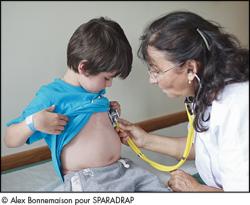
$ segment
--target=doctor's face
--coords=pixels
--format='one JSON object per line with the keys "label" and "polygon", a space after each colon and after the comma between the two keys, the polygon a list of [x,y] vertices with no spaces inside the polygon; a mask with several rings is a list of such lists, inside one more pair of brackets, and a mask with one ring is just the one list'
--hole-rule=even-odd
{"label": "doctor's face", "polygon": [[186,96],[191,95],[193,91],[192,92],[193,88],[188,84],[187,73],[187,69],[185,68],[185,64],[175,64],[172,62],[167,60],[166,58],[166,54],[163,52],[153,47],[149,46],[147,50],[150,62],[148,62],[149,66],[149,82],[152,84],[158,85],[159,88],[170,97]]}

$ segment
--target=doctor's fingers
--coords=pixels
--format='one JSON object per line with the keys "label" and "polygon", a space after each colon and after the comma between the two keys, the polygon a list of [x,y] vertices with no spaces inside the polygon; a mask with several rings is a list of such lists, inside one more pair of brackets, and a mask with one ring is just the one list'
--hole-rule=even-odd
{"label": "doctor's fingers", "polygon": [[172,172],[170,172],[171,178],[170,178],[172,182],[175,182],[175,184],[180,183],[185,181],[189,178],[189,174],[188,174],[182,170],[176,170]]}
{"label": "doctor's fingers", "polygon": [[118,128],[122,134],[123,131],[124,133],[131,132],[133,130],[134,126],[135,125],[125,125],[120,123],[119,126],[119,128]]}
{"label": "doctor's fingers", "polygon": [[128,135],[124,137],[121,137],[120,134],[119,134],[121,142],[126,145],[128,145],[127,141],[129,137]]}
{"label": "doctor's fingers", "polygon": [[169,179],[168,184],[167,182],[167,186],[171,189],[170,190],[174,192],[178,191],[178,187],[177,189],[178,185],[176,185],[176,181],[172,179]]}
{"label": "doctor's fingers", "polygon": [[171,175],[171,176],[167,184],[173,191],[180,191],[179,187],[182,185],[180,185],[181,181],[181,178],[177,175]]}
{"label": "doctor's fingers", "polygon": [[125,131],[121,129],[120,130],[119,128],[118,133],[120,137],[125,139],[129,137],[129,133],[128,133]]}
{"label": "doctor's fingers", "polygon": [[170,173],[171,177],[176,177],[174,178],[179,177],[184,177],[186,174],[186,172],[182,171],[184,170],[178,169],[176,170],[175,170],[171,172]]}
{"label": "doctor's fingers", "polygon": [[177,170],[170,172],[171,178],[169,179],[176,180],[180,180],[184,178],[185,176],[185,172],[183,170],[177,169]]}
{"label": "doctor's fingers", "polygon": [[128,121],[121,118],[118,119],[119,124],[123,126],[124,127],[128,127],[134,124],[132,124],[132,123]]}

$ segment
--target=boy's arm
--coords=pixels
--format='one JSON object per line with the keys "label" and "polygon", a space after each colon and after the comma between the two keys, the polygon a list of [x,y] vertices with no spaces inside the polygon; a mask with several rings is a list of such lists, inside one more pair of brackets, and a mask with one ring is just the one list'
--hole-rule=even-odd
{"label": "boy's arm", "polygon": [[34,132],[30,130],[28,126],[27,126],[25,121],[15,124],[12,125],[7,128],[6,133],[4,139],[5,143],[7,147],[17,147],[23,145],[27,140],[33,133]]}
{"label": "boy's arm", "polygon": [[[51,107],[33,114],[33,121],[35,129],[44,133],[51,134],[62,134],[60,133],[64,130],[64,126],[67,124],[68,120],[69,119],[65,116],[57,113],[52,113],[56,106],[51,106]],[[10,125],[7,129],[6,134],[4,138],[5,142],[8,147],[17,147],[23,145],[34,132],[27,125],[24,119],[23,121],[15,124]]]}

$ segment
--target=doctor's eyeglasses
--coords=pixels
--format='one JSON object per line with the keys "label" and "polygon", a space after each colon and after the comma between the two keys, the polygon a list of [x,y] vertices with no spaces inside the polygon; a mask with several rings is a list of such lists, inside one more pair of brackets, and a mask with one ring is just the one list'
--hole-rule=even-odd
{"label": "doctor's eyeglasses", "polygon": [[171,70],[175,68],[179,67],[183,65],[183,63],[181,63],[179,64],[163,70],[154,71],[156,70],[151,70],[151,67],[153,66],[149,66],[148,68],[148,72],[149,76],[156,80],[158,80],[160,76],[161,76]]}

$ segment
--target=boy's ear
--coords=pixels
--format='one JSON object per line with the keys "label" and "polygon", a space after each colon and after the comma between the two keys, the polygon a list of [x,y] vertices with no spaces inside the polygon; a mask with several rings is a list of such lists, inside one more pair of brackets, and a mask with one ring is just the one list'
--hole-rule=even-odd
{"label": "boy's ear", "polygon": [[87,60],[83,60],[79,62],[81,63],[78,64],[78,73],[80,74],[87,75],[86,66],[87,68]]}

